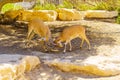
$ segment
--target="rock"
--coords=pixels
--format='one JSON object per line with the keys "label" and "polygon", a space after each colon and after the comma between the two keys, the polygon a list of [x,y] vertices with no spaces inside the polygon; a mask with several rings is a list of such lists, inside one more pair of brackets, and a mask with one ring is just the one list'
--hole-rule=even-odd
{"label": "rock", "polygon": [[[14,10],[8,11],[4,13],[5,17],[5,20],[6,18],[9,22],[8,18],[9,18],[11,22],[12,18],[13,20],[17,18],[17,20],[24,21],[29,21],[33,19],[34,18],[38,18],[44,21],[55,21],[57,18],[63,21],[69,21],[78,20],[82,20],[86,17],[87,18],[113,18],[117,16],[118,16],[118,12],[117,11],[113,11],[97,10],[93,10],[83,11],[79,11],[75,9],[68,9],[64,8],[60,8],[55,11],[56,10],[24,10],[22,9],[18,10]],[[18,16],[20,17],[17,17]],[[4,22],[4,19],[3,20]]]}
{"label": "rock", "polygon": [[[35,56],[30,57],[32,56],[27,56],[22,60],[25,61],[26,61],[26,69],[24,70],[29,71],[30,71],[36,67],[36,65],[40,64],[40,63],[39,59]],[[31,60],[31,58],[32,58],[32,59]]]}
{"label": "rock", "polygon": [[1,54],[0,57],[0,80],[18,80],[18,78],[22,78],[22,80],[26,80],[23,76],[25,75],[23,74],[27,71],[30,71],[36,67],[36,66],[40,64],[39,58],[35,56],[27,56],[19,55],[15,55]]}
{"label": "rock", "polygon": [[57,12],[53,10],[37,10],[39,11],[35,11],[32,13],[32,17],[30,18],[39,18],[44,21],[55,21],[57,17]]}
{"label": "rock", "polygon": [[77,21],[70,21],[72,22],[66,21],[62,21],[50,22],[46,22],[44,23],[52,28],[57,28],[55,29],[63,28],[67,26],[78,25],[82,25],[87,28],[87,30],[91,33],[101,33],[105,34],[112,33],[116,33],[120,32],[120,25],[115,23],[102,22],[98,21],[90,21],[84,20],[81,20]]}
{"label": "rock", "polygon": [[65,71],[63,72],[77,73],[89,75],[100,76],[111,76],[115,75],[120,74],[120,64],[119,57],[120,59],[119,55],[108,56],[98,55],[96,56],[90,56],[88,57],[84,60],[83,60],[79,58],[75,59],[74,56],[71,58],[73,59],[71,59],[67,57],[63,59],[59,58],[57,58],[53,60],[49,60],[45,61],[46,65],[47,63],[48,65],[60,70]]}
{"label": "rock", "polygon": [[33,11],[31,10],[23,10],[20,15],[18,20],[21,21],[30,21],[31,19],[29,18],[34,17],[32,15]]}
{"label": "rock", "polygon": [[60,8],[56,10],[58,13],[58,19],[65,21],[69,21],[73,20],[71,21],[75,20],[79,20],[84,19],[85,15],[86,14],[82,11],[78,11],[74,9],[68,9],[64,8]]}
{"label": "rock", "polygon": [[29,2],[18,2],[13,5],[18,5],[23,7],[21,8],[27,9],[25,10],[30,9],[34,6],[35,2],[33,1]]}
{"label": "rock", "polygon": [[44,21],[55,21],[57,17],[57,12],[53,10],[35,10],[37,11],[29,10],[25,10],[21,13],[22,15],[19,20],[22,21],[29,21],[35,18],[38,18]]}
{"label": "rock", "polygon": [[6,11],[4,14],[4,18],[8,18],[13,19],[18,15],[19,15],[19,13],[23,10],[9,10],[11,11]]}
{"label": "rock", "polygon": [[19,21],[29,21],[33,19],[34,18],[38,18],[44,21],[55,21],[57,17],[57,12],[53,10],[39,10],[35,11],[31,10],[25,10],[22,9],[18,10],[14,10],[5,12],[4,15],[9,18],[9,16],[11,20],[12,19],[16,18],[16,16],[20,16],[18,18]]}
{"label": "rock", "polygon": [[118,16],[118,12],[117,11],[113,11],[99,10],[88,10],[87,12],[86,10],[86,14],[85,17],[88,18],[113,18]]}

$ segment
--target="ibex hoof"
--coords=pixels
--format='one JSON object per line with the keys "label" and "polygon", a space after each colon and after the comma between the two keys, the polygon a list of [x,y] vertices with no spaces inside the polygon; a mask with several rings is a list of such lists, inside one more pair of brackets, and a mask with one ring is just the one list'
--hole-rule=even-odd
{"label": "ibex hoof", "polygon": [[63,51],[63,53],[66,53],[66,51]]}
{"label": "ibex hoof", "polygon": [[70,53],[72,50],[73,49],[69,49]]}
{"label": "ibex hoof", "polygon": [[79,48],[82,49],[82,47]]}

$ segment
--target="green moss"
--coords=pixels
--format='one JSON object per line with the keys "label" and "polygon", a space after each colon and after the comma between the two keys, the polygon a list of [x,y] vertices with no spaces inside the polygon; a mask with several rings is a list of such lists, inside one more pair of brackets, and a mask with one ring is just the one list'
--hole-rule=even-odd
{"label": "green moss", "polygon": [[110,11],[115,10],[115,6],[114,8],[111,4],[110,6],[110,3],[104,2],[100,2],[98,3],[97,3],[93,9],[94,10],[109,10]]}
{"label": "green moss", "polygon": [[90,10],[94,7],[93,6],[86,4],[81,4],[77,6],[76,6],[78,10],[82,10],[82,11],[86,10]]}
{"label": "green moss", "polygon": [[120,24],[120,16],[118,16],[116,20],[117,23]]}
{"label": "green moss", "polygon": [[65,8],[72,9],[73,8],[73,4],[68,1],[64,0],[63,3],[63,4],[58,5],[57,8]]}
{"label": "green moss", "polygon": [[1,13],[2,12],[3,13],[10,10],[15,10],[22,9],[22,6],[14,4],[15,3],[8,3],[6,4],[2,7]]}

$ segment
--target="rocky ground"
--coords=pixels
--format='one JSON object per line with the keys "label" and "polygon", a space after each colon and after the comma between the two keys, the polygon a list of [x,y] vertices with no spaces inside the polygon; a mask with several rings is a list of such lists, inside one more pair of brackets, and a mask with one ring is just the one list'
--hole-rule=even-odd
{"label": "rocky ground", "polygon": [[[120,78],[120,76],[115,74],[119,74],[120,73],[119,69],[120,65],[119,57],[117,58],[116,56],[120,56],[120,49],[119,51],[120,45],[120,25],[113,23],[97,21],[97,20],[92,21],[86,20],[82,20],[80,21],[63,21],[65,22],[59,21],[51,22],[47,22],[45,23],[51,27],[51,28],[54,27],[58,28],[60,27],[77,24],[85,25],[87,31],[87,35],[90,41],[92,47],[90,51],[88,51],[88,48],[86,42],[84,44],[82,49],[79,48],[79,43],[80,45],[81,40],[77,39],[74,39],[72,42],[73,48],[72,52],[67,51],[65,54],[62,51],[64,49],[60,49],[61,51],[59,52],[52,52],[44,53],[38,40],[38,38],[34,38],[33,41],[32,43],[31,41],[31,47],[25,47],[25,41],[27,33],[27,29],[23,27],[24,28],[19,27],[15,27],[8,25],[0,25],[0,54],[13,54],[32,55],[39,56],[39,57],[42,62],[42,66],[39,66],[34,70],[25,74],[27,78],[28,78],[31,80],[119,80]],[[62,63],[63,67],[65,65],[64,62],[71,63],[77,63],[86,62],[86,60],[90,58],[95,59],[90,63],[94,63],[94,61],[101,61],[100,57],[95,57],[98,56],[106,57],[104,61],[103,59],[103,63],[99,63],[99,64],[103,64],[108,67],[110,66],[107,64],[113,64],[114,68],[112,68],[114,73],[115,73],[114,76],[105,77],[101,77],[98,75],[89,74],[89,70],[88,73],[87,73],[83,71],[79,71],[79,73],[75,73],[78,71],[74,70],[65,72],[65,69],[59,68],[59,66],[55,66],[53,62],[53,65],[52,62],[56,61]]]}

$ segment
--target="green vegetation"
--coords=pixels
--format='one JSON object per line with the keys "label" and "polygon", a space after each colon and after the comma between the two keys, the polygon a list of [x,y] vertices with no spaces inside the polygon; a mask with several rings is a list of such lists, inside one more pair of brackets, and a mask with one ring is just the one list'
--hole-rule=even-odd
{"label": "green vegetation", "polygon": [[99,2],[101,3],[96,3],[95,8],[94,6],[93,10],[107,10],[112,11],[110,10],[115,10],[115,7],[112,7],[109,3],[105,2]]}
{"label": "green vegetation", "polygon": [[39,3],[38,3],[32,8],[35,10],[54,10],[58,8],[65,8],[72,9],[73,7],[73,5],[68,1],[63,1],[63,4],[57,5],[56,5],[52,3],[46,3],[43,5],[42,5]]}
{"label": "green vegetation", "polygon": [[36,10],[55,10],[56,8],[55,4],[51,3],[45,3],[44,6],[39,4],[36,4],[33,9]]}
{"label": "green vegetation", "polygon": [[47,2],[43,5],[39,4],[41,3],[39,2],[35,5],[33,9],[38,10],[53,10],[57,8],[69,8],[70,9],[75,8],[79,10],[107,10],[111,11],[112,10],[116,10],[120,5],[120,0],[114,0],[102,1],[98,1],[91,3],[93,2],[86,2],[88,3],[79,1],[75,0],[77,1],[73,3],[71,0],[63,0],[63,3],[58,5],[56,5],[52,3],[47,3]]}
{"label": "green vegetation", "polygon": [[[70,9],[74,8],[78,10],[83,10],[81,11],[86,10],[110,10],[108,11],[117,10],[119,13],[119,15],[116,21],[118,22],[116,23],[120,23],[120,0],[97,0],[93,2],[89,0],[85,2],[81,0],[63,0],[63,2],[61,4],[57,5],[56,5],[53,3],[49,3],[47,2],[43,5],[40,4],[40,0],[38,0],[34,7],[33,6],[33,10],[54,10],[58,8],[66,8]],[[2,8],[2,11],[0,11],[4,13],[5,11],[12,10],[17,10],[23,8],[19,5],[14,4],[16,3],[7,3],[9,4],[5,4]]]}
{"label": "green vegetation", "polygon": [[73,8],[73,4],[68,1],[64,0],[63,3],[63,4],[58,5],[57,8],[65,8],[72,9]]}
{"label": "green vegetation", "polygon": [[[116,10],[119,6],[120,8],[120,0],[111,0],[103,1],[105,0],[99,1],[91,2],[89,1],[90,2],[85,1],[87,2],[81,1],[77,1],[79,0],[74,1],[68,0],[63,0],[63,3],[58,5],[56,5],[53,3],[49,3],[47,2],[43,5],[41,5],[39,0],[38,0],[34,7],[32,8],[35,10],[55,10],[57,8],[69,8],[70,9],[75,8],[79,10]],[[22,8],[20,5],[17,5],[13,3],[7,3],[9,4],[5,4],[2,9],[2,12],[4,12],[8,10],[12,10],[10,9],[14,10]]]}
{"label": "green vegetation", "polygon": [[45,3],[44,5],[36,4],[34,8],[32,9],[37,10],[54,10],[58,8],[66,8],[70,9],[74,8],[78,10],[83,10],[81,11],[86,10],[107,10],[111,11],[114,10],[118,10],[119,11],[119,15],[116,21],[118,22],[116,23],[120,23],[120,9],[118,9],[120,6],[120,0],[105,0],[107,1],[102,0],[102,1],[88,2],[79,1],[77,0],[72,2],[71,0],[63,0],[63,3],[58,5],[56,5],[52,3]]}
{"label": "green vegetation", "polygon": [[110,11],[115,10],[120,6],[120,2],[117,0],[109,0],[105,1],[98,1],[91,3],[93,2],[87,2],[89,3],[83,2],[85,3],[79,3],[77,6],[78,9],[81,10],[109,10]]}
{"label": "green vegetation", "polygon": [[118,5],[117,1],[113,0],[110,0],[106,1],[96,2],[96,4],[94,8],[92,9],[99,10],[110,10],[108,11],[116,10],[118,6]]}
{"label": "green vegetation", "polygon": [[3,13],[9,10],[15,10],[22,9],[22,6],[14,4],[15,3],[8,3],[6,4],[2,7],[1,13],[2,12]]}
{"label": "green vegetation", "polygon": [[118,16],[116,21],[117,21],[118,24],[120,24],[120,16]]}
{"label": "green vegetation", "polygon": [[120,24],[120,8],[117,9],[119,15],[116,20],[116,22]]}
{"label": "green vegetation", "polygon": [[82,11],[88,10],[92,10],[94,6],[84,3],[85,4],[82,3],[77,4],[79,5],[75,5],[75,8]]}

